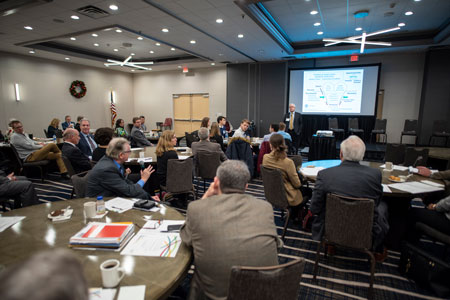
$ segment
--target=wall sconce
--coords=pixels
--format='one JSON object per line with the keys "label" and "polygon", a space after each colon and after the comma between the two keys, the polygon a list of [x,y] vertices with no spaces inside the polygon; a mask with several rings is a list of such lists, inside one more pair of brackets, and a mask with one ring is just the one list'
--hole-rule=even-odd
{"label": "wall sconce", "polygon": [[15,91],[15,95],[16,101],[20,101],[21,100],[20,95],[19,84],[17,83],[14,84]]}

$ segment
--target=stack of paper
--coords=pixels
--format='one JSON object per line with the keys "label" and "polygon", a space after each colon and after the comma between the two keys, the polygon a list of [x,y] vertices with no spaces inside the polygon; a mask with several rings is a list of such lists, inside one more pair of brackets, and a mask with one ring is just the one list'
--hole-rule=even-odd
{"label": "stack of paper", "polygon": [[323,170],[325,168],[323,167],[305,167],[300,169],[301,174],[308,177],[317,177],[319,171]]}

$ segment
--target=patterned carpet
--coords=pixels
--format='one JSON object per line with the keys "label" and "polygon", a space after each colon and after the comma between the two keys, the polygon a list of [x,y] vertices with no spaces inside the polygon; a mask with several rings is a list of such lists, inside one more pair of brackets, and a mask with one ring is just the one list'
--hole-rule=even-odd
{"label": "patterned carpet", "polygon": [[[365,299],[367,295],[369,276],[369,266],[367,258],[361,254],[347,251],[343,251],[338,248],[335,255],[326,259],[322,255],[317,280],[312,280],[312,275],[317,243],[312,241],[310,233],[300,230],[297,225],[290,223],[286,236],[285,245],[279,252],[279,260],[281,264],[298,257],[304,258],[307,263],[302,278],[299,299]],[[377,263],[375,274],[374,299],[438,299],[429,292],[418,287],[411,281],[401,276],[398,271],[398,265],[401,253],[389,251],[389,257],[382,263]],[[41,202],[65,200],[70,198],[72,187],[70,181],[52,175],[43,183],[39,180],[33,180]],[[265,200],[263,188],[261,180],[253,180],[246,192],[260,199]],[[187,278],[171,298],[176,299],[183,299],[189,288],[189,280],[193,271],[191,270]],[[280,211],[274,211],[275,220],[279,234],[281,234],[283,222]],[[199,192],[203,192],[203,183],[199,183]],[[185,212],[183,208],[178,211]]]}

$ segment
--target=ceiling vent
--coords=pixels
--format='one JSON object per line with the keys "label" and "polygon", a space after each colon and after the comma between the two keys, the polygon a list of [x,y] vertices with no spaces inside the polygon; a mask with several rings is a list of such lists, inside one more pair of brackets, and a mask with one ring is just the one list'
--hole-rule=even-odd
{"label": "ceiling vent", "polygon": [[108,12],[97,7],[90,5],[89,6],[81,7],[75,11],[83,15],[94,19],[98,19],[106,17],[110,15]]}

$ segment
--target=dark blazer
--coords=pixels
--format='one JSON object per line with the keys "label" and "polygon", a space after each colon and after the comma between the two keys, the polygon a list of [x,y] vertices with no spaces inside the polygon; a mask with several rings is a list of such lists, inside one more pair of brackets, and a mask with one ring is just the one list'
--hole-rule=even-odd
{"label": "dark blazer", "polygon": [[132,139],[134,145],[138,147],[147,146],[151,146],[152,144],[147,139],[142,131],[134,126],[133,127],[130,135]]}
{"label": "dark blazer", "polygon": [[210,141],[213,142],[215,142],[219,144],[222,150],[223,151],[224,151],[225,153],[226,149],[224,146],[223,141],[223,137],[220,135],[216,135],[211,137],[210,136]]}
{"label": "dark blazer", "polygon": [[[89,143],[81,132],[80,133],[80,140],[77,146],[81,151],[84,154],[89,157],[92,157],[92,152],[90,148]],[[91,134],[88,135],[92,138],[93,142],[94,140],[94,136]]]}
{"label": "dark blazer", "polygon": [[54,134],[56,136],[59,129],[49,125],[47,131],[47,138],[52,138]]}
{"label": "dark blazer", "polygon": [[88,157],[87,156],[83,154],[79,148],[68,143],[64,143],[62,147],[62,154],[67,157],[70,161],[75,172],[75,173],[79,173],[90,170],[91,169],[91,165]]}
{"label": "dark blazer", "polygon": [[[294,131],[296,135],[300,135],[301,134],[302,126],[302,116],[300,113],[296,112],[294,112]],[[283,121],[286,125],[286,131],[289,130],[289,121],[287,121],[285,120],[290,118],[290,112],[289,112],[284,115]]]}
{"label": "dark blazer", "polygon": [[100,195],[106,197],[127,197],[143,199],[150,199],[150,198],[146,191],[138,184],[133,183],[131,180],[125,178],[113,160],[109,156],[104,156],[94,167],[90,172],[87,184],[87,197],[96,197]]}
{"label": "dark blazer", "polygon": [[254,170],[254,166],[252,149],[248,141],[243,138],[237,137],[230,139],[227,147],[226,154],[229,159],[235,159],[244,161],[247,165],[249,169],[251,175],[253,178]]}
{"label": "dark blazer", "polygon": [[387,208],[381,200],[382,194],[382,175],[380,170],[362,165],[358,162],[348,161],[343,161],[340,165],[320,171],[317,176],[314,190],[311,202],[310,209],[313,214],[317,214],[312,226],[312,235],[314,240],[320,240],[324,232],[325,215],[326,197],[327,193],[334,193],[339,195],[360,198],[368,198],[373,199],[375,203],[373,233],[373,241],[374,245],[379,244],[384,238],[389,228],[387,221]]}
{"label": "dark blazer", "polygon": [[98,148],[94,149],[92,157],[92,161],[98,162],[106,153],[106,148],[96,147]]}
{"label": "dark blazer", "polygon": [[156,172],[158,176],[159,182],[161,186],[166,186],[167,170],[167,164],[169,159],[178,159],[178,156],[175,150],[171,150],[163,153],[163,155],[157,157],[157,165]]}
{"label": "dark blazer", "polygon": [[73,125],[73,128],[75,128],[75,123],[73,122],[67,123],[69,122],[64,122],[61,124],[62,126],[63,131],[69,127],[71,125]]}

